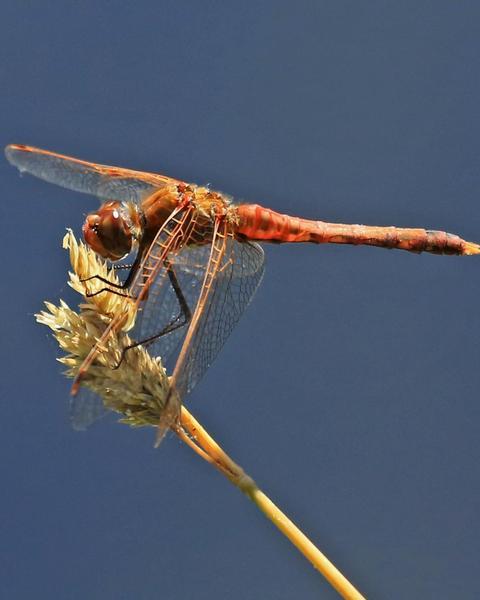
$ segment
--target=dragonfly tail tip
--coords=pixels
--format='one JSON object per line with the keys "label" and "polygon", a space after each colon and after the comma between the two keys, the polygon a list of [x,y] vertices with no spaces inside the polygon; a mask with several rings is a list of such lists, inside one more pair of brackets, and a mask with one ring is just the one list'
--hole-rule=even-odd
{"label": "dragonfly tail tip", "polygon": [[463,255],[473,255],[480,254],[480,245],[472,242],[465,242],[464,248],[463,251]]}

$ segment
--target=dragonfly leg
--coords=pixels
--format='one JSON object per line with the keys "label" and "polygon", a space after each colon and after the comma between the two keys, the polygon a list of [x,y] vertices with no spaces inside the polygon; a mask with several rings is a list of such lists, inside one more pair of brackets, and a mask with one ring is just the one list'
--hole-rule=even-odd
{"label": "dragonfly leg", "polygon": [[[89,298],[99,295],[100,293],[107,292],[123,297],[131,298],[135,300],[135,298],[128,293],[123,293],[109,287],[105,287],[95,292],[86,292],[85,295],[88,299]],[[114,286],[123,289],[124,289],[124,286]],[[108,281],[109,285],[114,285],[109,282]]]}
{"label": "dragonfly leg", "polygon": [[132,265],[113,265],[114,270],[129,269],[129,272],[124,282],[118,284],[110,281],[107,279],[99,275],[95,275],[79,280],[83,283],[93,280],[97,280],[106,284],[106,286],[95,292],[86,292],[86,297],[92,297],[104,292],[109,292],[120,296],[133,298],[129,293],[122,293],[116,290],[124,290],[129,288],[140,266],[143,255],[143,251],[139,251]]}
{"label": "dragonfly leg", "polygon": [[190,322],[192,314],[187,302],[184,296],[177,278],[173,269],[169,261],[165,261],[165,264],[170,283],[174,291],[178,301],[180,310],[179,314],[175,317],[159,332],[145,339],[130,344],[123,349],[119,362],[113,369],[118,369],[123,361],[127,351],[140,345],[148,346],[149,345],[159,338],[172,332],[186,325]]}

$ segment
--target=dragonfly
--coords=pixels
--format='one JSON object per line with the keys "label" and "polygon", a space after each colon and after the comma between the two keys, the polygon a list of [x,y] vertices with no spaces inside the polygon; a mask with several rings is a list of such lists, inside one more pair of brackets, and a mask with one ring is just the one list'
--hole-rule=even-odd
{"label": "dragonfly", "polygon": [[[133,263],[124,281],[116,286],[106,280],[102,293],[125,294],[134,305],[137,322],[134,329],[135,345],[144,344],[156,355],[172,364],[170,407],[158,429],[158,440],[178,417],[181,403],[205,373],[250,302],[262,278],[264,270],[264,253],[259,243],[298,243],[367,245],[418,253],[423,252],[452,255],[474,255],[480,253],[480,245],[466,241],[456,235],[436,230],[330,223],[281,214],[258,204],[236,203],[226,194],[164,175],[98,164],[26,145],[11,144],[5,148],[6,158],[21,171],[68,189],[96,196],[103,202],[97,210],[87,215],[83,228],[84,241],[101,257],[115,263],[135,251]],[[127,317],[121,313],[114,316],[102,336],[92,348],[79,370],[72,387],[72,394],[76,394],[85,375],[108,337],[124,327]]]}

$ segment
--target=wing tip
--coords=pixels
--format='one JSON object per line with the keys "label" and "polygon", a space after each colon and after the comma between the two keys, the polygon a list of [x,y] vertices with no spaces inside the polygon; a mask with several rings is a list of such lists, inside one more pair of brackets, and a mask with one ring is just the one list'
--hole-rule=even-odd
{"label": "wing tip", "polygon": [[18,161],[17,159],[19,155],[27,152],[31,152],[33,150],[30,146],[19,144],[10,144],[5,147],[4,153],[7,159],[12,165],[19,167]]}

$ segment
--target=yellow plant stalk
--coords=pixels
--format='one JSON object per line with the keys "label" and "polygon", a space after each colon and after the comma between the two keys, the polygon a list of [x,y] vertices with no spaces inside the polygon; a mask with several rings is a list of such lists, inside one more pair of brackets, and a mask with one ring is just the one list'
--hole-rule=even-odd
{"label": "yellow plant stalk", "polygon": [[[169,387],[168,377],[160,359],[152,357],[144,347],[138,346],[127,351],[118,368],[112,370],[112,364],[119,364],[123,349],[132,342],[126,332],[134,323],[135,315],[131,309],[132,305],[128,298],[108,293],[87,297],[76,313],[61,299],[59,306],[46,302],[46,310],[36,315],[37,321],[49,327],[66,355],[58,359],[67,367],[66,376],[73,377],[94,343],[102,334],[113,315],[123,311],[129,314],[123,331],[113,334],[88,371],[82,384],[100,396],[105,407],[121,415],[121,421],[132,426],[156,426],[164,409]],[[358,591],[298,528],[258,487],[253,481],[223,450],[196,420],[186,408],[182,405],[178,421],[171,429],[200,456],[219,470],[248,497],[322,574],[343,598],[358,600],[364,598]],[[64,247],[69,250],[73,272],[69,272],[69,285],[82,295],[102,289],[106,285],[95,279],[85,280],[97,274],[113,282],[118,283],[115,273],[85,245],[77,242],[72,232],[68,231],[64,239]]]}

